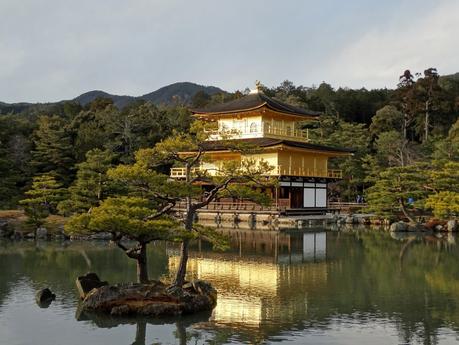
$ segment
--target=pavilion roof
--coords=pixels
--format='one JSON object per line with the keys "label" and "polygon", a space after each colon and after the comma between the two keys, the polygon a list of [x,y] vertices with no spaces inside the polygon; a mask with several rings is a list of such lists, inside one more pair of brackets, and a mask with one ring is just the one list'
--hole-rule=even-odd
{"label": "pavilion roof", "polygon": [[204,108],[190,110],[195,114],[212,115],[219,115],[244,111],[254,110],[265,106],[275,111],[297,116],[308,117],[306,118],[317,117],[322,113],[309,110],[298,107],[276,100],[267,96],[263,92],[253,92],[247,95],[237,99],[224,103],[212,105]]}
{"label": "pavilion roof", "polygon": [[[333,153],[346,153],[350,154],[354,152],[354,150],[347,148],[341,148],[301,142],[280,139],[268,138],[250,138],[248,139],[238,139],[233,141],[236,143],[240,143],[249,145],[253,145],[255,147],[266,148],[279,145],[284,145],[289,147],[302,148],[316,151],[320,151]],[[231,140],[221,140],[217,141],[206,141],[202,143],[202,147],[204,151],[224,151],[229,149]]]}

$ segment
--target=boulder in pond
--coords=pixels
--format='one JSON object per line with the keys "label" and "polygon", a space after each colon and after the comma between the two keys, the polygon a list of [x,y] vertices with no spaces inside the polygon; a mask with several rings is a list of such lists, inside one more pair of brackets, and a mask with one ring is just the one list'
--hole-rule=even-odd
{"label": "boulder in pond", "polygon": [[147,284],[136,284],[138,283],[124,284],[108,285],[97,288],[88,293],[81,305],[82,311],[91,312],[99,312],[116,316],[171,316],[194,313],[212,310],[216,304],[217,291],[208,283],[203,281],[194,281],[185,285],[181,288],[171,289],[163,283],[158,281],[153,281]]}
{"label": "boulder in pond", "polygon": [[436,224],[438,225],[435,225],[434,229],[436,230],[434,231],[440,231],[438,232],[444,231],[444,226],[440,224]]}
{"label": "boulder in pond", "polygon": [[36,238],[39,239],[46,239],[48,235],[48,230],[44,227],[39,227],[36,231]]}
{"label": "boulder in pond", "polygon": [[36,293],[35,297],[37,304],[41,307],[46,307],[55,299],[56,295],[48,288],[45,288],[40,290]]}
{"label": "boulder in pond", "polygon": [[398,222],[392,223],[390,226],[390,231],[393,232],[403,232],[408,231],[408,224],[402,221],[400,221]]}
{"label": "boulder in pond", "polygon": [[97,274],[95,273],[87,273],[87,274],[83,276],[79,276],[76,280],[76,285],[81,299],[84,299],[91,290],[104,286],[108,285],[108,282],[104,281],[101,281]]}
{"label": "boulder in pond", "polygon": [[459,230],[459,225],[457,220],[449,220],[446,226],[448,231],[451,232],[455,232]]}

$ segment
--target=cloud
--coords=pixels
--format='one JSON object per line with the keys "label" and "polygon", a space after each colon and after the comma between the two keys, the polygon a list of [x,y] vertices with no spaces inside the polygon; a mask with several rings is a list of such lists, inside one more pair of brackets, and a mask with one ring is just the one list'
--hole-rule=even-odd
{"label": "cloud", "polygon": [[119,94],[140,95],[177,81],[191,81],[208,85],[215,85],[230,91],[252,87],[255,80],[261,80],[265,85],[274,86],[286,79],[306,86],[326,80],[335,86],[368,87],[394,86],[401,71],[407,68],[418,71],[433,66],[438,68],[440,73],[454,72],[459,46],[454,44],[459,36],[459,26],[455,22],[459,4],[452,2],[424,0],[387,0],[382,2],[327,0],[316,2],[293,0],[286,2],[262,0],[234,0],[230,2],[209,0],[184,1],[178,0],[98,0],[0,0],[0,101],[51,101],[72,98],[83,92],[96,89]]}
{"label": "cloud", "polygon": [[421,72],[430,67],[437,67],[440,74],[444,74],[457,72],[457,58],[459,54],[459,45],[457,44],[459,36],[459,26],[457,22],[457,15],[459,11],[459,3],[455,1],[442,2],[438,1],[438,6],[429,12],[425,12],[415,17],[408,11],[403,11],[391,22],[386,25],[370,30],[338,52],[329,63],[328,75],[337,85],[355,87],[394,87],[403,70],[409,69],[413,72]]}

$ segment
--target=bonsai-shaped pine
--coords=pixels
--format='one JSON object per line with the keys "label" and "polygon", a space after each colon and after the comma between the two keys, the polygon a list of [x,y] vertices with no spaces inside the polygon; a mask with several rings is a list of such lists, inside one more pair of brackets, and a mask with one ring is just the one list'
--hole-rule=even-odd
{"label": "bonsai-shaped pine", "polygon": [[[151,197],[164,202],[164,207],[172,208],[178,204],[185,208],[184,217],[176,216],[177,220],[181,222],[185,235],[182,240],[179,266],[172,287],[181,287],[185,279],[188,256],[188,247],[190,239],[198,237],[208,240],[218,246],[222,244],[222,238],[214,229],[202,226],[194,222],[198,210],[221,197],[228,197],[249,199],[261,204],[267,204],[271,201],[268,196],[254,187],[272,186],[272,182],[265,176],[273,169],[267,162],[250,159],[235,161],[220,162],[218,170],[211,174],[199,168],[208,160],[209,153],[206,149],[205,140],[207,136],[201,123],[195,122],[189,133],[176,133],[158,144],[152,149],[144,149],[137,152],[135,165],[121,165],[114,169],[108,171],[108,175],[114,179],[124,182],[130,189],[141,195]],[[155,169],[165,165],[182,166],[185,173],[183,179],[170,179],[168,175],[156,173]],[[237,141],[223,140],[218,144],[236,152],[254,153],[258,150],[253,147],[238,145]],[[205,184],[207,188],[203,188],[201,184]]]}
{"label": "bonsai-shaped pine", "polygon": [[428,177],[426,165],[417,164],[401,167],[391,167],[381,172],[374,186],[370,187],[367,191],[367,201],[369,205],[369,210],[374,212],[379,215],[392,217],[395,213],[400,212],[412,223],[416,223],[410,210],[416,205],[422,207],[428,192],[426,188]]}
{"label": "bonsai-shaped pine", "polygon": [[[66,224],[64,229],[71,234],[93,234],[101,232],[111,232],[113,240],[119,248],[121,248],[129,258],[135,259],[137,263],[137,279],[139,283],[147,283],[149,279],[148,275],[147,258],[147,244],[156,240],[173,240],[180,237],[181,226],[177,221],[166,214],[169,209],[169,206],[158,211],[158,205],[146,198],[136,197],[121,196],[117,197],[109,198],[102,202],[100,206],[93,208],[90,212],[72,216]],[[138,242],[135,246],[130,247],[122,241],[124,239]]]}
{"label": "bonsai-shaped pine", "polygon": [[34,177],[31,189],[25,192],[27,198],[20,201],[20,204],[23,205],[25,213],[28,217],[28,223],[34,226],[35,230],[43,224],[45,219],[51,214],[56,212],[56,208],[59,201],[63,200],[64,191],[61,187],[61,183],[57,182],[53,175],[49,174],[45,174]]}

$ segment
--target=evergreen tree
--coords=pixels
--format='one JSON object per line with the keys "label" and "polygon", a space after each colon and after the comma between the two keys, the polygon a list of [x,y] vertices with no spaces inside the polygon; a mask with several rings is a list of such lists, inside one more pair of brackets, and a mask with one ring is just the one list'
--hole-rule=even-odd
{"label": "evergreen tree", "polygon": [[376,157],[379,164],[379,169],[392,166],[403,166],[411,164],[413,161],[413,155],[412,151],[408,147],[408,141],[403,137],[402,133],[395,131],[389,131],[380,133],[375,141]]}
{"label": "evergreen tree", "polygon": [[[232,161],[222,163],[218,176],[212,176],[197,169],[206,158],[206,152],[203,148],[202,143],[207,137],[200,122],[196,122],[190,133],[177,133],[157,144],[154,149],[147,149],[139,150],[136,155],[136,162],[132,165],[121,165],[109,171],[109,176],[117,181],[124,182],[132,194],[155,201],[160,205],[160,213],[169,211],[179,202],[183,204],[186,210],[185,219],[179,218],[184,234],[181,249],[181,258],[173,287],[181,287],[184,281],[188,256],[188,247],[190,238],[203,238],[217,245],[222,243],[221,236],[213,229],[202,226],[194,222],[198,210],[221,197],[227,196],[248,198],[261,202],[268,202],[269,198],[256,190],[249,188],[251,183],[257,184],[259,186],[268,183],[263,176],[272,169],[266,162],[249,160],[240,162]],[[179,165],[184,167],[185,173],[185,180],[171,180],[168,175],[155,172],[156,167],[163,164]],[[240,148],[236,142],[228,141],[228,147],[234,150],[248,150],[248,147]],[[210,189],[203,189],[197,182],[205,183]],[[188,152],[183,156],[181,152]]]}
{"label": "evergreen tree", "polygon": [[414,201],[418,205],[422,206],[428,192],[425,187],[428,180],[427,167],[423,165],[410,165],[401,167],[390,167],[380,173],[378,179],[374,185],[367,190],[366,198],[369,205],[369,209],[379,215],[388,216],[396,215],[398,212],[402,212],[403,216],[411,222],[415,222],[411,212],[414,207]]}
{"label": "evergreen tree", "polygon": [[64,191],[61,187],[61,183],[57,182],[53,175],[49,174],[44,174],[39,176],[34,177],[31,189],[25,192],[26,199],[21,200],[20,204],[24,206],[25,212],[29,219],[28,222],[38,227],[43,224],[44,219],[50,214],[55,213],[57,208],[57,204],[63,199]]}
{"label": "evergreen tree", "polygon": [[73,178],[74,164],[75,162],[71,136],[67,129],[65,121],[57,116],[41,116],[38,120],[38,127],[34,133],[34,141],[35,147],[32,153],[33,159],[31,163],[35,168],[37,173],[52,173],[57,179],[67,185]]}
{"label": "evergreen tree", "polygon": [[438,141],[435,146],[435,150],[433,156],[435,160],[444,162],[453,161],[459,161],[459,118],[451,127],[446,138]]}
{"label": "evergreen tree", "polygon": [[113,101],[109,99],[105,99],[97,98],[85,109],[78,113],[73,119],[70,125],[74,140],[75,146],[75,156],[78,161],[82,161],[85,160],[87,152],[93,149],[103,149],[110,141],[110,134],[107,128],[107,124],[112,117],[116,117],[119,110],[113,105]]}
{"label": "evergreen tree", "polygon": [[438,218],[445,219],[452,217],[457,217],[459,214],[459,192],[443,191],[431,195],[426,199],[425,206],[432,209],[434,216]]}
{"label": "evergreen tree", "polygon": [[448,162],[443,165],[440,161],[440,165],[435,166],[429,173],[429,188],[432,192],[427,198],[425,203],[426,207],[432,209],[434,216],[441,218],[456,216],[459,214],[459,162]]}
{"label": "evergreen tree", "polygon": [[364,159],[369,152],[370,144],[370,138],[367,127],[363,124],[357,124],[351,123],[341,120],[335,116],[324,115],[320,122],[320,128],[309,131],[312,142],[329,146],[337,146],[349,148],[354,150],[353,156],[337,157],[330,161],[329,166],[332,169],[341,169],[343,172],[344,179],[336,184],[335,188],[340,195],[349,200],[353,200],[355,195],[360,193],[359,189],[362,189],[365,181],[365,171],[362,167],[364,164]]}
{"label": "evergreen tree", "polygon": [[[65,226],[66,231],[71,234],[92,234],[100,232],[108,232],[112,234],[112,240],[116,243],[119,248],[123,250],[128,257],[137,261],[137,279],[139,283],[148,283],[147,248],[148,243],[157,240],[173,240],[180,236],[180,227],[178,222],[165,214],[168,209],[162,211],[158,211],[155,203],[144,198],[119,196],[114,198],[109,198],[101,203],[101,205],[92,209],[90,213],[85,213],[73,216],[69,220]],[[134,246],[130,246],[121,240],[124,238],[138,243]]]}
{"label": "evergreen tree", "polygon": [[31,171],[29,164],[30,158],[30,146],[31,148],[30,134],[33,129],[33,125],[26,120],[17,115],[2,115],[0,118],[0,196],[0,208],[14,208],[21,197],[24,187],[30,179]]}
{"label": "evergreen tree", "polygon": [[94,207],[99,205],[101,201],[107,197],[110,193],[115,191],[116,187],[114,182],[109,180],[106,174],[107,170],[113,166],[115,155],[107,150],[103,151],[98,149],[94,149],[86,153],[86,161],[77,165],[77,169],[76,179],[68,189],[69,197],[58,205],[59,211],[64,214],[85,212]]}
{"label": "evergreen tree", "polygon": [[382,108],[378,110],[374,116],[372,117],[372,121],[369,129],[372,135],[376,136],[383,132],[395,131],[401,133],[403,129],[403,115],[397,108],[392,105],[387,105]]}

